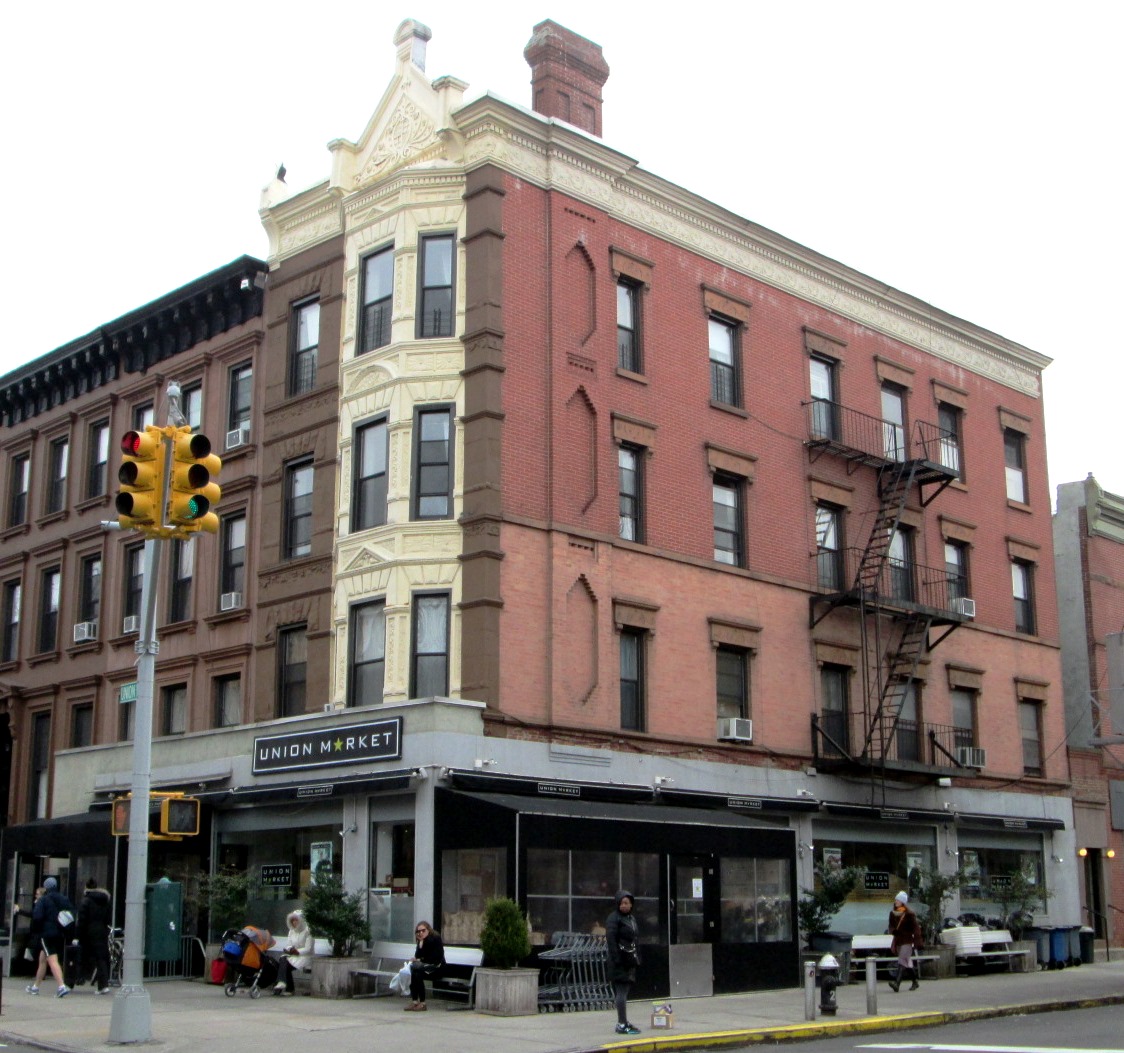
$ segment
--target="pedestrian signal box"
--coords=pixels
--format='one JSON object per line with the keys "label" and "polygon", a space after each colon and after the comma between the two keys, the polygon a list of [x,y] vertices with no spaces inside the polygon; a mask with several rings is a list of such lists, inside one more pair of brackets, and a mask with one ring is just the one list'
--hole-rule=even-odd
{"label": "pedestrian signal box", "polygon": [[[199,829],[200,803],[198,799],[177,793],[151,792],[149,801],[148,840],[181,840],[185,837],[198,835]],[[132,802],[132,794],[114,799],[111,812],[111,831],[114,836],[128,836]]]}

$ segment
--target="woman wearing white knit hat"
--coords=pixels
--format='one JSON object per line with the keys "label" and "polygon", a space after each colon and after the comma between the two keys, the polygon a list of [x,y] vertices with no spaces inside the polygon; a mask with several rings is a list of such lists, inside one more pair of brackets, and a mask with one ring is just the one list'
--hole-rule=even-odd
{"label": "woman wearing white knit hat", "polygon": [[892,937],[891,949],[898,957],[896,976],[889,981],[891,988],[897,992],[903,979],[908,975],[912,979],[910,990],[916,990],[919,986],[919,971],[913,960],[914,953],[922,949],[922,935],[920,925],[915,914],[908,906],[908,894],[902,890],[896,896],[889,918],[888,930]]}

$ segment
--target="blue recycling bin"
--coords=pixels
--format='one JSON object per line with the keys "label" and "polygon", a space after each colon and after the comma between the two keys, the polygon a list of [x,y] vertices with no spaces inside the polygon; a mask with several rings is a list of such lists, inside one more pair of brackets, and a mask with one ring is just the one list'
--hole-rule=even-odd
{"label": "blue recycling bin", "polygon": [[1068,961],[1069,953],[1069,936],[1068,927],[1060,926],[1053,928],[1050,932],[1050,955],[1049,968],[1054,969],[1060,969],[1065,967]]}
{"label": "blue recycling bin", "polygon": [[1050,932],[1052,927],[1038,926],[1029,926],[1023,929],[1023,938],[1035,941],[1036,949],[1036,963],[1038,968],[1043,969],[1047,968],[1050,960]]}

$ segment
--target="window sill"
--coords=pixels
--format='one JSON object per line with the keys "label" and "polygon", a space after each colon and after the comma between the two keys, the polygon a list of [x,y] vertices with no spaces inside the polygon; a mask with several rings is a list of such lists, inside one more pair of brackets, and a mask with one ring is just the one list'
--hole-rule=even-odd
{"label": "window sill", "polygon": [[739,407],[733,405],[719,402],[712,399],[708,402],[711,408],[728,413],[732,415],[740,417],[744,419],[748,419],[749,415],[747,411]]}
{"label": "window sill", "polygon": [[249,442],[251,443],[241,444],[224,451],[220,451],[219,455],[224,464],[229,462],[247,458],[256,453],[257,449],[257,443]]}
{"label": "window sill", "polygon": [[70,657],[74,657],[86,654],[93,654],[100,653],[103,645],[101,641],[94,640],[67,648],[65,653]]}
{"label": "window sill", "polygon": [[180,620],[174,622],[168,623],[160,627],[161,635],[173,635],[183,633],[189,633],[193,634],[196,630],[196,624],[195,620]]}
{"label": "window sill", "polygon": [[5,541],[12,538],[28,534],[30,530],[30,523],[24,522],[7,528],[0,533],[0,541]]}
{"label": "window sill", "polygon": [[650,380],[644,375],[618,366],[615,371],[617,376],[623,379],[644,385],[648,385]]}
{"label": "window sill", "polygon": [[1007,501],[1007,507],[1010,509],[1026,513],[1032,513],[1032,509],[1028,504],[1008,498]]}
{"label": "window sill", "polygon": [[57,649],[49,652],[45,652],[31,656],[27,658],[27,663],[29,667],[33,667],[51,663],[57,663],[60,659],[60,653]]}
{"label": "window sill", "polygon": [[104,493],[99,495],[92,495],[75,504],[75,511],[78,513],[83,513],[91,509],[108,506],[110,502],[110,498],[108,493]]}
{"label": "window sill", "polygon": [[62,522],[69,518],[69,510],[64,508],[47,514],[37,520],[35,524],[37,528],[42,528],[53,523]]}
{"label": "window sill", "polygon": [[205,624],[211,627],[226,623],[249,620],[250,615],[250,611],[248,607],[244,606],[230,611],[219,612],[211,615],[205,616],[203,620]]}
{"label": "window sill", "polygon": [[17,659],[9,662],[0,663],[0,673],[4,673],[17,670],[20,666],[20,661]]}

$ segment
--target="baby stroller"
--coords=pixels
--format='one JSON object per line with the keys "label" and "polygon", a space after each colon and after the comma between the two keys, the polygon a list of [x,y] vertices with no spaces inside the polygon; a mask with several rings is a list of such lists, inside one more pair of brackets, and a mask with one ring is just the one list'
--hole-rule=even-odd
{"label": "baby stroller", "polygon": [[222,953],[227,966],[224,990],[227,997],[234,997],[240,987],[247,987],[251,998],[259,998],[262,988],[271,988],[277,981],[278,967],[275,959],[265,953],[274,941],[269,931],[250,925],[238,930],[229,930],[223,934]]}

